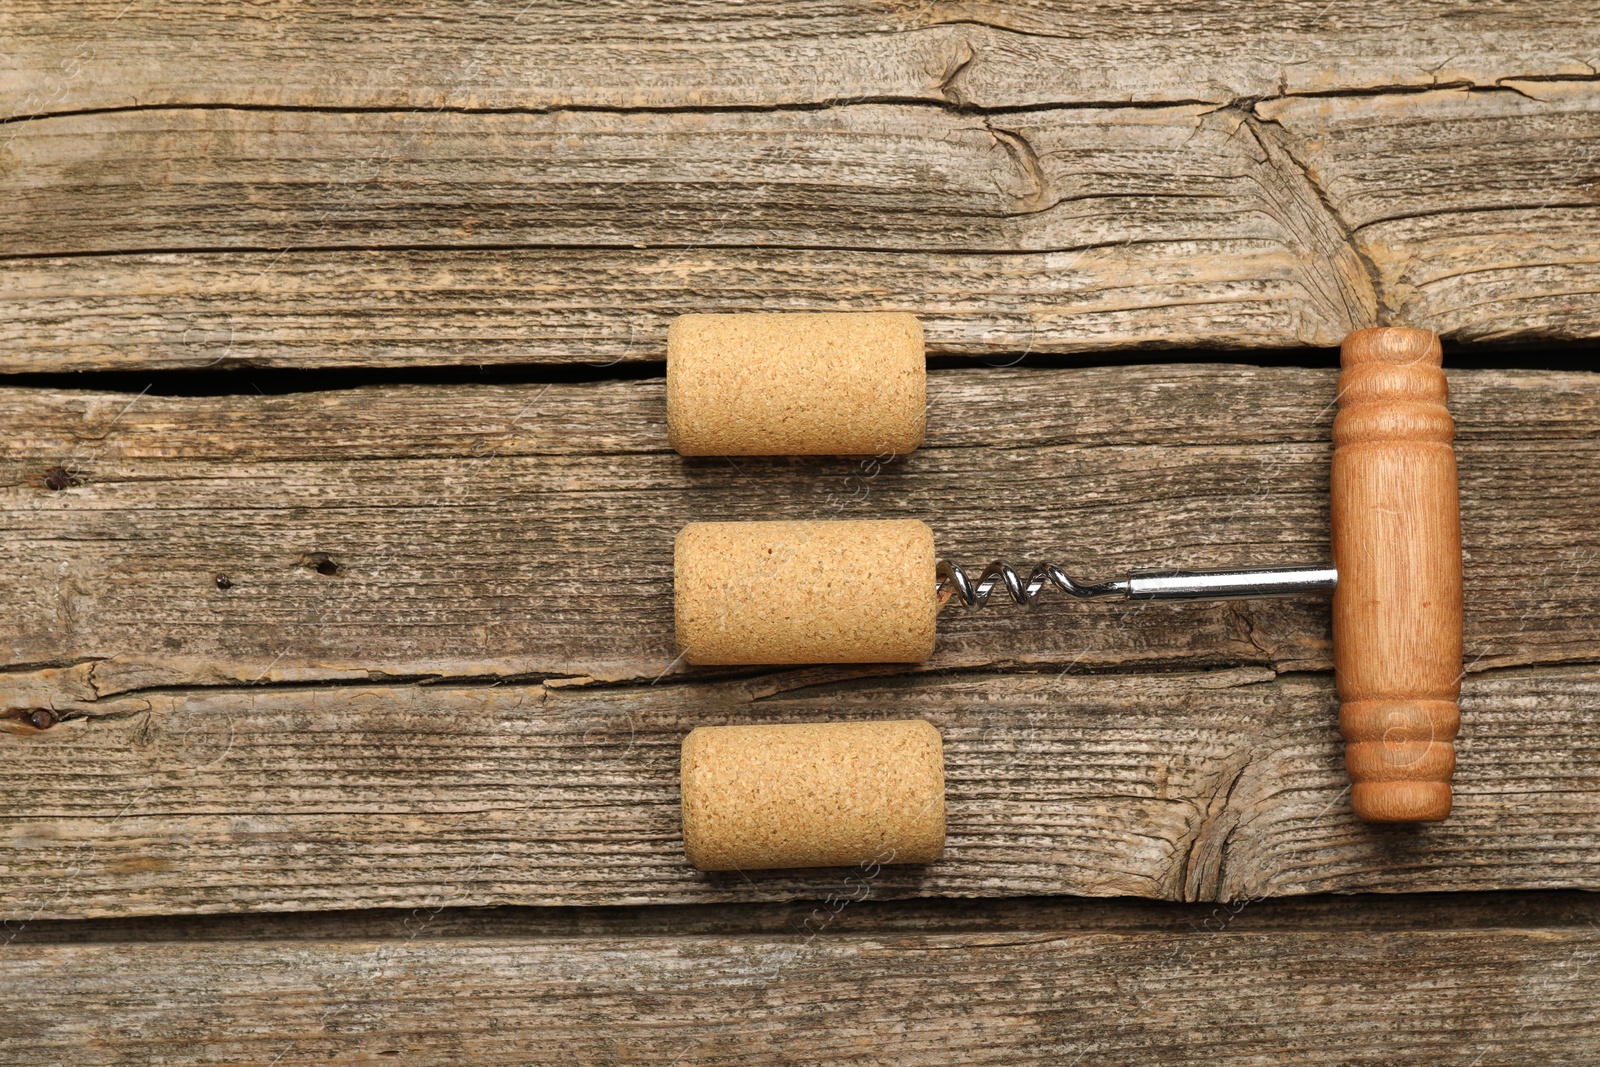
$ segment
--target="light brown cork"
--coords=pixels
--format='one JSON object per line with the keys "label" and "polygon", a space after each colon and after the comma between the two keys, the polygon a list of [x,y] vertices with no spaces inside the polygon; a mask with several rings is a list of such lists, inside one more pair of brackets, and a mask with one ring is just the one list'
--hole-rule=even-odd
{"label": "light brown cork", "polygon": [[675,615],[677,648],[689,663],[702,665],[920,662],[932,656],[938,603],[933,537],[928,525],[916,520],[693,523],[680,530],[675,544]]}
{"label": "light brown cork", "polygon": [[855,865],[929,863],[941,857],[945,836],[943,753],[939,730],[924,720],[706,727],[694,729],[683,742],[681,768],[684,844],[688,861],[701,870],[736,870]]}
{"label": "light brown cork", "polygon": [[672,447],[685,456],[760,455],[903,455],[920,446],[924,433],[926,399],[924,337],[919,320],[907,313],[787,313],[779,314],[695,314],[678,317],[669,327],[667,376],[668,432]]}

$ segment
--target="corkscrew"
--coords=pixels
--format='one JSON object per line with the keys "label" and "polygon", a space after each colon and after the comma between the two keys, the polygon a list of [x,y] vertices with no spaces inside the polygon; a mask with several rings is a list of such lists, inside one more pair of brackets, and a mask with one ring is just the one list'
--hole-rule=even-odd
{"label": "corkscrew", "polygon": [[1026,579],[1009,563],[999,559],[988,564],[975,581],[963,567],[947,559],[940,559],[936,571],[936,592],[941,606],[953,598],[970,608],[983,608],[994,590],[1000,586],[1018,606],[1031,607],[1046,586],[1053,586],[1074,599],[1118,597],[1134,601],[1236,599],[1333,593],[1337,586],[1337,571],[1331,567],[1308,567],[1203,571],[1144,569],[1132,571],[1125,578],[1093,583],[1078,582],[1056,565],[1044,561],[1036,565]]}
{"label": "corkscrew", "polygon": [[[1332,593],[1335,675],[1355,812],[1372,821],[1437,821],[1450,811],[1462,657],[1462,559],[1453,433],[1438,337],[1425,330],[1386,328],[1354,332],[1344,341],[1330,481],[1332,566],[1207,571],[1135,570],[1118,579],[1084,583],[1049,561],[1024,570],[998,559],[974,574],[935,553],[932,529],[915,520],[690,524],[679,532],[675,553],[675,613],[679,650],[691,664],[778,664],[924,661],[933,655],[939,611],[953,600],[975,610],[1000,591],[1021,607],[1032,606],[1048,586],[1073,599],[1190,600]],[[922,438],[921,335],[903,316],[871,316],[871,331],[841,315],[816,325],[788,315],[755,324],[736,316],[706,316],[669,338],[669,424],[676,418],[675,444],[711,427],[716,447],[771,448],[774,438],[746,430],[776,426],[810,451],[869,451],[887,418],[912,448]],[[763,337],[776,360],[773,374],[747,374],[750,346]],[[822,388],[811,368],[844,367],[842,380]]]}

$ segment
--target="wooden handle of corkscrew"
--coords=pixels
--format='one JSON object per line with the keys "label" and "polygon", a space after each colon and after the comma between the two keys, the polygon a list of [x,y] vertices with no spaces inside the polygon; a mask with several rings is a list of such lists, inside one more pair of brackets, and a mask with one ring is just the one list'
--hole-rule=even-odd
{"label": "wooden handle of corkscrew", "polygon": [[1386,328],[1353,332],[1343,343],[1331,486],[1332,552],[1339,579],[1333,602],[1334,651],[1342,730],[1355,812],[1363,820],[1386,822],[1439,821],[1451,811],[1462,656],[1462,563],[1453,422],[1446,407],[1447,387],[1437,335],[1425,330]]}

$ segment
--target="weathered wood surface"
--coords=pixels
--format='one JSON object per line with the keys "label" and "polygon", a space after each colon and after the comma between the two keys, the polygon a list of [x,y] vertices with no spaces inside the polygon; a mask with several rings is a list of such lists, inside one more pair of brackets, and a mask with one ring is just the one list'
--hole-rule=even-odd
{"label": "weathered wood surface", "polygon": [[1086,924],[1056,904],[998,905],[999,919],[988,925],[969,911],[960,924],[897,920],[892,909],[850,902],[793,912],[777,927],[763,917],[710,928],[697,916],[643,922],[588,918],[582,930],[551,932],[536,914],[487,936],[462,936],[429,914],[389,917],[387,929],[312,939],[104,941],[84,943],[15,940],[0,957],[0,974],[17,995],[0,1022],[8,1062],[20,1064],[389,1062],[584,1063],[1230,1064],[1591,1064],[1600,1054],[1600,987],[1592,980],[1600,944],[1592,900],[1521,926],[1518,902],[1497,898],[1499,921],[1485,924],[1464,908],[1367,899],[1322,906],[1320,925],[1284,925],[1271,903],[1119,929],[1115,921]]}
{"label": "weathered wood surface", "polygon": [[[1009,609],[943,619],[940,657],[924,671],[690,672],[671,662],[669,538],[688,519],[900,515],[932,518],[944,549],[964,560],[1048,554],[1092,575],[1136,563],[1290,563],[1324,558],[1331,373],[1169,366],[1161,369],[937,373],[931,447],[906,460],[684,462],[666,452],[659,381],[367,389],[271,397],[172,398],[32,389],[0,390],[0,814],[6,1062],[821,1062],[1590,1063],[1600,1057],[1595,895],[1405,895],[1509,887],[1600,887],[1596,544],[1597,390],[1588,375],[1454,374],[1466,513],[1468,663],[1455,816],[1438,828],[1364,827],[1350,815],[1329,676],[1325,603]],[[680,310],[865,307],[917,310],[936,353],[977,356],[1167,345],[1322,345],[1379,320],[1434,327],[1453,340],[1599,337],[1600,11],[1591,6],[1276,3],[1252,8],[981,4],[417,5],[156,6],[16,0],[0,17],[0,371],[656,360]],[[934,868],[701,875],[681,862],[675,749],[694,724],[925,715],[945,731],[950,763],[951,853]],[[1384,899],[1267,901],[1262,895],[1369,891]],[[1027,892],[1154,898],[1008,901]]]}
{"label": "weathered wood surface", "polygon": [[[897,461],[686,461],[666,450],[660,380],[491,387],[397,387],[277,396],[171,397],[23,390],[8,392],[4,548],[18,609],[4,617],[6,746],[24,754],[5,774],[15,915],[461,903],[675,901],[808,895],[826,887],[788,874],[735,885],[684,867],[677,838],[674,751],[684,731],[713,717],[927,714],[951,738],[953,795],[951,860],[929,873],[886,873],[883,892],[945,894],[1090,893],[1202,899],[1327,890],[1596,885],[1594,781],[1582,757],[1596,700],[1587,673],[1485,674],[1469,688],[1459,814],[1420,839],[1364,829],[1350,819],[1328,679],[1267,681],[1274,671],[1327,670],[1327,604],[1319,600],[1141,607],[1048,601],[1037,610],[947,614],[937,660],[905,677],[860,681],[874,669],[807,670],[721,681],[673,662],[669,547],[678,525],[693,518],[926,515],[956,559],[1050,554],[1093,576],[1138,563],[1221,566],[1325,559],[1331,371],[1171,366],[1044,371],[988,368],[934,372],[928,447]],[[1584,373],[1455,372],[1465,511],[1470,669],[1592,660],[1597,656],[1592,593],[1599,386]],[[551,684],[284,690],[227,685],[412,678],[552,679]],[[1255,668],[1254,672],[1085,679],[1067,670]],[[954,673],[1009,665],[1042,673],[1012,676]],[[823,686],[794,706],[776,695]]]}
{"label": "weathered wood surface", "polygon": [[[1,392],[0,541],[10,609],[0,619],[0,663],[13,670],[10,707],[55,707],[149,686],[431,677],[582,677],[647,681],[682,671],[672,642],[671,544],[688,520],[912,516],[931,522],[941,553],[967,564],[1048,557],[1091,579],[1135,567],[1315,564],[1327,559],[1327,501],[1334,372],[1287,368],[1168,366],[1027,371],[983,368],[934,372],[927,447],[897,460],[686,460],[667,450],[661,380],[509,386],[409,386],[270,396],[166,397],[18,389]],[[1600,651],[1593,590],[1600,477],[1600,381],[1587,373],[1467,371],[1451,374],[1463,493],[1468,668],[1594,660]],[[1131,606],[1047,597],[1029,614],[1005,605],[944,612],[933,670],[1019,663],[1059,668],[1267,665],[1279,670],[1329,669],[1329,615],[1324,599]],[[35,687],[27,668],[51,669]]]}
{"label": "weathered wood surface", "polygon": [[42,0],[11,0],[0,14],[8,49],[0,58],[0,118],[92,109],[217,104],[275,107],[435,109],[664,108],[811,105],[866,99],[896,99],[985,108],[1067,103],[1228,101],[1274,95],[1479,84],[1543,76],[1595,76],[1600,20],[1591,4],[1565,0],[1537,6],[1479,5],[1445,8],[1423,0],[1328,5],[1322,0],[1272,0],[1241,10],[1193,1],[1141,8],[1118,2],[1059,4],[845,2],[800,7],[780,2],[678,4],[649,0],[572,5],[544,2],[465,5],[449,11],[408,0],[369,10],[321,0],[268,9],[191,3],[177,21],[164,9],[114,0],[88,0],[65,9]]}
{"label": "weathered wood surface", "polygon": [[[477,38],[501,12],[444,45],[400,52],[425,67],[469,48],[473,86],[443,87],[395,62],[396,39],[427,32],[403,15],[373,38],[344,29],[330,41],[326,12],[302,10],[271,31],[239,18],[202,52],[231,73],[197,80],[195,50],[119,20],[50,106],[27,106],[25,87],[80,40],[72,25],[26,7],[9,16],[23,42],[2,84],[23,95],[0,149],[0,192],[14,208],[0,220],[0,370],[659,359],[667,320],[683,310],[894,307],[922,313],[935,352],[1079,351],[1155,343],[1257,346],[1336,343],[1347,330],[1388,320],[1435,329],[1454,339],[1588,337],[1600,333],[1595,286],[1600,80],[1581,54],[1594,51],[1593,12],[1565,11],[1548,24],[1500,11],[1438,24],[1439,55],[1392,30],[1428,12],[1400,4],[1330,26],[1308,5],[1285,5],[1250,36],[1220,17],[1176,18],[1155,36],[1106,32],[1104,46],[1164,56],[1139,68],[1092,62],[1094,29],[1068,31],[1080,14],[1017,14],[1016,31],[978,24],[997,15],[931,8],[911,15],[841,10],[795,20],[756,10],[729,19],[727,40],[679,26],[559,40],[588,74],[565,73],[571,100],[542,96],[519,41],[566,28],[565,16],[530,11],[527,33]],[[826,32],[863,33],[893,59],[865,61],[887,88],[812,100],[762,50],[835,49]],[[705,91],[704,54],[678,67],[648,42],[654,32],[667,53],[725,52],[733,98],[676,99]],[[264,65],[295,63],[297,75],[267,80],[224,45],[231,40]],[[1109,77],[1150,81],[1148,97],[1091,83]],[[923,69],[922,46],[943,55],[908,92],[903,69]],[[185,89],[171,87],[172,63],[149,60],[180,53]],[[620,70],[634,88],[627,104],[613,98]],[[323,64],[342,73],[311,86]]]}
{"label": "weathered wood surface", "polygon": [[831,682],[803,676],[629,687],[401,686],[162,690],[100,700],[45,730],[14,720],[0,737],[7,755],[0,790],[7,868],[6,916],[13,919],[178,912],[559,903],[599,904],[817,898],[860,888],[860,870],[700,873],[684,862],[679,826],[678,747],[696,725],[925,717],[945,736],[949,844],[944,859],[928,867],[887,867],[870,879],[874,896],[997,896],[1058,893],[1224,901],[1290,893],[1600,886],[1599,673],[1592,667],[1491,670],[1466,680],[1454,811],[1447,823],[1423,828],[1367,826],[1351,814],[1330,676],[1275,676],[1263,668],[1152,675],[940,674]]}

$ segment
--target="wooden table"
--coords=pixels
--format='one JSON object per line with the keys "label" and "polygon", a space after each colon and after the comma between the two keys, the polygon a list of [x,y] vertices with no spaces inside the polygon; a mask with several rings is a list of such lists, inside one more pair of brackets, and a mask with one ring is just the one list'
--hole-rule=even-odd
{"label": "wooden table", "polygon": [[[191,3],[7,0],[0,17],[0,425],[4,425],[0,658],[6,1063],[404,1063],[1593,1064],[1599,1060],[1600,858],[1600,378],[1586,368],[1600,324],[1600,9],[1588,3],[1447,6],[1416,0],[1276,0],[1242,17],[1227,5],[896,3]],[[673,657],[672,533],[692,519],[922,517],[955,559],[1052,558],[1091,578],[1139,564],[1221,567],[1324,560],[1335,343],[1375,322],[1431,327],[1445,336],[1463,486],[1467,662],[1455,814],[1436,827],[1368,827],[1350,815],[1336,722],[1324,601],[1145,606],[1049,603],[946,617],[936,660],[918,669],[688,670]],[[946,737],[950,839],[946,859],[928,868],[702,875],[682,860],[676,747],[695,724],[927,717]],[[898,308],[923,316],[933,362],[927,447],[894,459],[683,460],[666,447],[662,374],[666,324],[681,311]]]}

